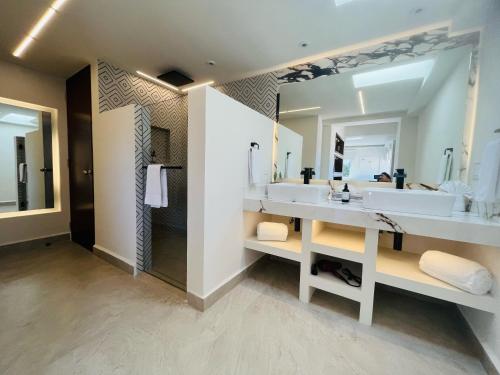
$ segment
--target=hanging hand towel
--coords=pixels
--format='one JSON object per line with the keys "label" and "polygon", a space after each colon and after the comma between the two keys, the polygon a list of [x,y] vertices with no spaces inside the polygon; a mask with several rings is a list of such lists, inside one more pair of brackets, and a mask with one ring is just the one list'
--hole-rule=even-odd
{"label": "hanging hand towel", "polygon": [[26,163],[19,163],[18,168],[18,172],[19,182],[22,183],[26,183],[27,179],[27,171],[26,167],[27,167]]}
{"label": "hanging hand towel", "polygon": [[479,176],[479,180],[477,185],[476,200],[485,203],[495,203],[500,201],[500,138],[490,141],[486,146],[482,155]]}
{"label": "hanging hand towel", "polygon": [[442,156],[440,161],[437,179],[437,184],[439,185],[451,179],[452,166],[453,158],[453,151],[448,149],[447,149]]}
{"label": "hanging hand towel", "polygon": [[161,207],[168,207],[168,191],[167,174],[167,170],[164,168],[160,170],[161,193]]}
{"label": "hanging hand towel", "polygon": [[253,147],[249,149],[248,164],[249,184],[257,184],[261,182],[262,168],[261,151],[258,149]]}
{"label": "hanging hand towel", "polygon": [[166,169],[162,169],[162,164],[154,164],[148,166],[147,171],[146,183],[145,204],[147,204],[154,208],[167,207],[168,205],[168,189],[167,182]]}

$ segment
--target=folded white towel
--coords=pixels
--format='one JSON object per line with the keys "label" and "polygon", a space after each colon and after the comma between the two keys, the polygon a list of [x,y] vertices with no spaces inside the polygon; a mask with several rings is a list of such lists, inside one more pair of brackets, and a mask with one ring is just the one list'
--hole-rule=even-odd
{"label": "folded white towel", "polygon": [[500,138],[488,142],[482,154],[479,176],[479,180],[477,184],[476,200],[480,202],[489,203],[494,203],[500,201]]}
{"label": "folded white towel", "polygon": [[437,184],[439,185],[446,181],[450,181],[451,177],[453,158],[453,151],[451,150],[446,150],[440,161],[437,179]]}
{"label": "folded white towel", "polygon": [[22,183],[26,183],[27,181],[27,167],[26,163],[19,163],[18,168],[18,172],[19,182]]}
{"label": "folded white towel", "polygon": [[248,162],[248,166],[249,184],[257,184],[261,182],[261,178],[263,165],[262,160],[262,153],[258,148],[251,147],[249,150]]}
{"label": "folded white towel", "polygon": [[266,222],[260,222],[257,227],[257,239],[261,241],[283,241],[283,242],[287,240],[288,232],[288,227],[284,224],[280,223]]}
{"label": "folded white towel", "polygon": [[464,258],[438,251],[433,250],[429,250],[422,255],[419,263],[420,269],[427,274],[458,288],[477,295],[482,295],[488,293],[492,287],[493,283],[493,277],[487,269],[478,263]]}
{"label": "folded white towel", "polygon": [[166,169],[162,169],[162,164],[154,164],[148,166],[147,170],[146,185],[145,200],[145,204],[147,204],[154,208],[168,207],[168,193],[167,176]]}

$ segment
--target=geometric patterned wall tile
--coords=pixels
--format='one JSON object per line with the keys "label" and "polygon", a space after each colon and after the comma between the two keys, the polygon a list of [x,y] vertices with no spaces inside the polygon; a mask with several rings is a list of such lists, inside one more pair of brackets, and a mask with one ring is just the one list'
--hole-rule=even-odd
{"label": "geometric patterned wall tile", "polygon": [[271,72],[253,77],[231,82],[216,86],[216,89],[249,107],[269,118],[275,121],[276,117],[276,112],[278,88],[279,88],[277,75],[275,72]]}
{"label": "geometric patterned wall tile", "polygon": [[142,106],[146,106],[168,99],[180,96],[180,95],[168,89],[132,74],[103,61],[99,59],[98,64],[99,111],[102,112],[132,104],[138,104]]}
{"label": "geometric patterned wall tile", "polygon": [[[166,164],[173,166],[182,166],[183,168],[179,170],[168,170],[168,192],[169,204],[168,208],[162,208],[152,209],[152,216],[153,224],[157,224],[161,225],[166,229],[186,231],[187,227],[187,127],[188,125],[187,96],[182,96],[164,101],[148,106],[151,116],[151,144],[156,156],[154,162]],[[168,129],[168,133],[164,132]]]}

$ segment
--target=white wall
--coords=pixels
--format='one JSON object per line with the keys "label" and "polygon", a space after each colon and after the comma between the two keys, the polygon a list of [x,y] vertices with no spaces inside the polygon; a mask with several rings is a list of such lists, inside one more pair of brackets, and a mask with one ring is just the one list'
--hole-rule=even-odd
{"label": "white wall", "polygon": [[[277,165],[277,169],[278,177],[279,177],[280,172],[283,178],[300,178],[300,173],[302,169],[303,136],[280,124],[277,124],[277,135],[278,141],[275,147],[277,147],[275,164]],[[288,164],[287,169],[288,175],[285,177],[285,172],[287,152],[291,152],[288,158]]]}
{"label": "white wall", "polygon": [[45,175],[39,171],[44,167],[43,131],[42,126],[41,113],[39,113],[39,128],[33,131],[26,133],[25,140],[25,150],[27,169],[27,194],[28,210],[45,208]]}
{"label": "white wall", "polygon": [[199,297],[204,298],[233,278],[258,259],[261,255],[252,251],[245,250],[243,244],[245,233],[243,217],[243,201],[248,185],[248,152],[251,142],[259,143],[262,154],[262,170],[261,177],[263,182],[270,182],[272,169],[273,121],[210,87],[205,87],[189,92],[188,159],[188,260],[187,291]]}
{"label": "white wall", "polygon": [[16,100],[56,109],[57,113],[56,123],[53,130],[53,145],[56,150],[53,154],[55,208],[51,209],[39,210],[33,212],[27,211],[12,213],[0,213],[0,245],[18,242],[60,234],[69,232],[69,195],[67,161],[67,136],[65,90],[65,80],[47,75],[12,64],[0,61],[0,97]]}
{"label": "white wall", "polygon": [[[479,79],[479,86],[476,122],[472,152],[472,166],[471,181],[474,173],[479,167],[480,158],[486,144],[492,137],[494,129],[500,128],[498,99],[500,95],[500,70],[498,66],[500,59],[500,2],[496,0],[482,1],[475,4],[481,7],[480,12],[482,16],[480,23],[485,25],[482,31],[479,61],[480,66]],[[500,372],[500,314],[494,315],[466,308],[462,308],[464,315],[484,348]],[[494,275],[497,281],[494,293],[496,300],[500,307],[500,259],[499,255],[500,246],[495,248],[465,246],[469,258],[472,258],[487,266]],[[464,15],[470,18],[470,13]],[[463,27],[470,27],[470,24]]]}
{"label": "white wall", "polygon": [[136,263],[136,207],[135,184],[135,133],[134,104],[124,107],[94,115],[93,130],[94,201],[95,205],[95,247],[112,255],[135,267]]}
{"label": "white wall", "polygon": [[[3,181],[0,185],[0,201],[13,201],[17,202],[17,171],[16,160],[15,137],[24,137],[26,133],[35,130],[37,128],[0,122],[0,159],[1,163],[0,168],[0,181]],[[17,210],[17,206],[8,208]]]}
{"label": "white wall", "polygon": [[417,150],[416,143],[417,138],[418,118],[407,116],[403,116],[401,119],[399,145],[396,145],[399,151],[397,164],[395,164],[395,168],[404,168],[407,175],[406,181],[413,182],[415,181],[415,160],[420,156],[416,154]]}
{"label": "white wall", "polygon": [[322,127],[321,153],[320,172],[318,178],[328,180],[332,178],[333,174],[332,169],[332,165],[333,161],[331,156],[333,151],[333,146],[332,142],[334,142],[334,136],[333,132],[332,125],[326,125]]}
{"label": "white wall", "polygon": [[320,116],[309,116],[305,117],[285,119],[280,120],[280,123],[295,132],[303,136],[303,141],[302,160],[301,167],[313,167],[317,172],[320,170],[321,156],[321,144],[322,122]]}
{"label": "white wall", "polygon": [[415,171],[415,180],[419,182],[436,183],[438,175],[440,160],[445,148],[453,147],[454,151],[453,155],[452,180],[458,179],[462,150],[462,143],[466,112],[466,104],[468,92],[468,81],[469,57],[465,57],[457,66],[430,102],[419,115],[417,141],[417,153]]}

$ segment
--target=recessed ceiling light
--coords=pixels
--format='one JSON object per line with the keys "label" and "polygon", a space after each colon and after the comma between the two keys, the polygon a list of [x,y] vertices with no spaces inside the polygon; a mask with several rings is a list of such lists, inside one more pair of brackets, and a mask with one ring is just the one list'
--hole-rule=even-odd
{"label": "recessed ceiling light", "polygon": [[350,2],[354,0],[334,0],[336,7],[341,6]]}
{"label": "recessed ceiling light", "polygon": [[207,65],[211,66],[215,66],[216,64],[217,63],[213,60],[210,60],[206,62],[207,64]]}
{"label": "recessed ceiling light", "polygon": [[40,33],[47,25],[60,9],[66,0],[55,0],[33,27],[28,34],[16,48],[12,54],[19,59],[33,41],[37,38]]}
{"label": "recessed ceiling light", "polygon": [[175,91],[179,91],[179,90],[176,86],[169,84],[166,82],[156,78],[152,76],[147,74],[140,71],[136,71],[137,74],[147,79],[156,83],[164,86],[170,89]]}
{"label": "recessed ceiling light", "polygon": [[322,108],[319,106],[315,106],[317,107],[310,107],[297,109],[291,110],[280,111],[279,113],[282,114],[298,112],[313,110]]}
{"label": "recessed ceiling light", "polygon": [[352,76],[354,87],[358,88],[378,85],[412,79],[423,78],[424,83],[432,70],[434,65],[434,60],[432,59],[397,66],[375,70],[364,73],[359,73]]}
{"label": "recessed ceiling light", "polygon": [[191,90],[194,89],[202,87],[207,86],[214,84],[214,81],[209,81],[207,82],[195,85],[182,89],[182,92],[186,92]]}

